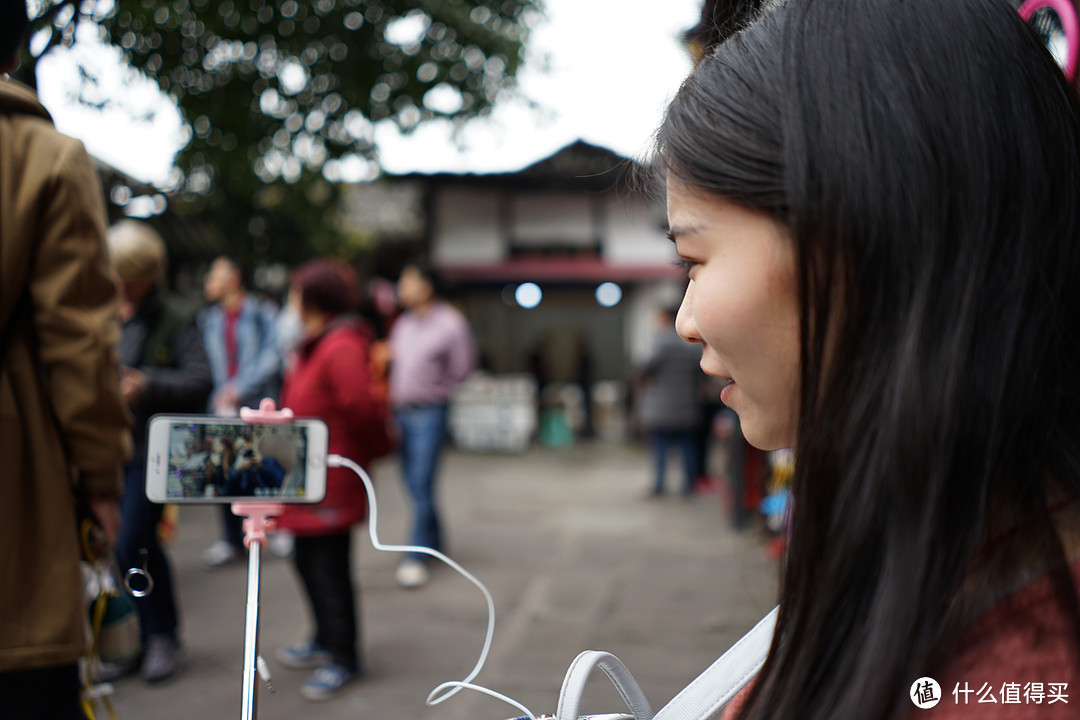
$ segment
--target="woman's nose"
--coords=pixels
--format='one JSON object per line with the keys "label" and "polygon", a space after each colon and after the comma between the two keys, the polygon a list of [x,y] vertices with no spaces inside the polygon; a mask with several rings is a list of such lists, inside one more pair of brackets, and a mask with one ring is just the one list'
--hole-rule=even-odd
{"label": "woman's nose", "polygon": [[687,342],[692,343],[700,343],[701,341],[693,317],[692,294],[693,282],[691,281],[686,290],[675,321],[675,327],[678,335]]}

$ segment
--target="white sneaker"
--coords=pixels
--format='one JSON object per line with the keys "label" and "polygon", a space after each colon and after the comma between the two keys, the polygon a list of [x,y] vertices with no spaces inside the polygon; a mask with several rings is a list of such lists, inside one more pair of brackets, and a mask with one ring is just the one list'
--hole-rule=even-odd
{"label": "white sneaker", "polygon": [[268,536],[267,543],[268,549],[272,555],[278,558],[288,558],[292,556],[295,546],[294,536],[288,531],[280,530]]}
{"label": "white sneaker", "polygon": [[401,562],[396,571],[396,580],[399,586],[409,589],[419,588],[428,582],[430,575],[428,568],[423,562],[412,559],[406,559]]}
{"label": "white sneaker", "polygon": [[239,553],[235,547],[225,540],[219,540],[214,543],[202,553],[202,561],[207,568],[215,568],[223,566],[239,558]]}

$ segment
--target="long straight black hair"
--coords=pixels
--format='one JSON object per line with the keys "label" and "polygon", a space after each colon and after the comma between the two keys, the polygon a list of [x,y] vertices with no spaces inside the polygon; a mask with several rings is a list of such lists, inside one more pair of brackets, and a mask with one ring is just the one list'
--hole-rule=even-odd
{"label": "long straight black hair", "polygon": [[658,133],[657,159],[668,174],[713,195],[768,213],[786,228],[796,249],[801,320],[801,383],[791,539],[781,589],[781,611],[774,645],[743,715],[774,720],[889,718],[904,709],[910,684],[947,659],[948,641],[969,611],[961,585],[979,571],[980,550],[1001,523],[1023,522],[1032,549],[1050,565],[1059,598],[1080,634],[1077,594],[1048,507],[1056,496],[1080,491],[1080,370],[1080,111],[1076,97],[1048,52],[1004,0],[782,0],[707,55],[676,96]]}

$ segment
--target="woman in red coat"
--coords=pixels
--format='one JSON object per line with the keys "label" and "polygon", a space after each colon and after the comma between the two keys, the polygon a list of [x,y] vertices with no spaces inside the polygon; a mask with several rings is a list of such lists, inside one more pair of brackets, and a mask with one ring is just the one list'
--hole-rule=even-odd
{"label": "woman in red coat", "polygon": [[[376,390],[368,372],[372,337],[367,325],[353,312],[357,295],[357,278],[349,266],[322,258],[303,265],[292,273],[289,304],[297,309],[306,331],[282,390],[282,404],[300,417],[318,417],[325,421],[329,430],[329,453],[345,456],[364,466],[386,450],[386,403]],[[366,520],[367,512],[366,494],[361,481],[345,468],[328,469],[326,498],[316,505],[289,505],[278,524],[296,536],[294,563],[311,609],[315,627],[314,638],[278,649],[277,658],[291,668],[318,668],[299,690],[309,701],[329,698],[361,673],[357,598],[351,575],[350,527]]]}

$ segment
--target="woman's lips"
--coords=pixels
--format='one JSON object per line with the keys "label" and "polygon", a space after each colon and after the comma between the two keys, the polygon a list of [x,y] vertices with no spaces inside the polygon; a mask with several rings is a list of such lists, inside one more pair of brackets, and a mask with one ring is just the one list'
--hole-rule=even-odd
{"label": "woman's lips", "polygon": [[729,379],[727,383],[723,387],[720,392],[720,399],[723,404],[728,405],[728,399],[735,385],[735,381],[733,379]]}

